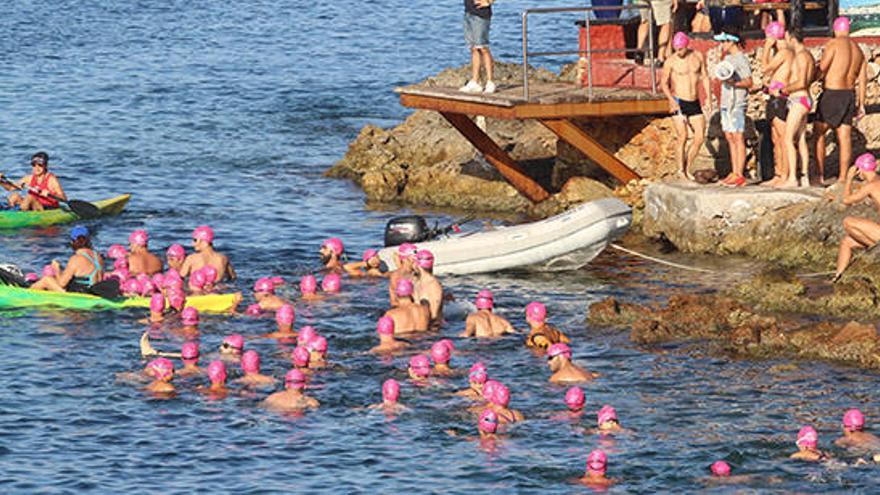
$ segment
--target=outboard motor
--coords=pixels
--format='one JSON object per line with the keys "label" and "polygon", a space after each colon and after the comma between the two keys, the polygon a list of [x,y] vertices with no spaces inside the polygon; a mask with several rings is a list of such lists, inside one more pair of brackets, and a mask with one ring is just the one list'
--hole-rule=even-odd
{"label": "outboard motor", "polygon": [[384,240],[385,247],[396,246],[407,242],[416,243],[429,239],[431,232],[424,217],[416,215],[408,216],[395,217],[388,221],[385,231]]}

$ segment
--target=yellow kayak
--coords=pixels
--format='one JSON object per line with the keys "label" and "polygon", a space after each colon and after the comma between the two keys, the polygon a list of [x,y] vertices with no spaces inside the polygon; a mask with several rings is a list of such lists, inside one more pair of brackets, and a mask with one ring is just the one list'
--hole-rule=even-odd
{"label": "yellow kayak", "polygon": [[[6,210],[0,211],[0,229],[9,229],[39,226],[46,226],[56,224],[73,222],[80,217],[62,206],[61,208],[41,211],[28,211]],[[125,194],[113,198],[92,202],[100,211],[101,216],[116,215],[122,212],[130,198],[130,194]]]}
{"label": "yellow kayak", "polygon": [[[98,310],[132,308],[149,308],[150,299],[143,297],[108,299],[89,294],[76,293],[43,291],[5,285],[0,285],[0,309],[5,309],[31,307],[51,307],[82,310]],[[195,308],[201,312],[212,313],[232,312],[242,299],[240,291],[234,293],[201,295],[187,297],[186,304]]]}

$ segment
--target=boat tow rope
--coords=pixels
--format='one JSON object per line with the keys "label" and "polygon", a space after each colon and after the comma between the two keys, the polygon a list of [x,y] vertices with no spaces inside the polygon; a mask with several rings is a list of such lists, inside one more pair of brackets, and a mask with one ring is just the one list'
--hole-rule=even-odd
{"label": "boat tow rope", "polygon": [[[750,275],[753,273],[747,272],[733,272],[725,270],[723,271],[689,266],[665,260],[629,249],[614,243],[610,243],[609,246],[619,251],[660,264],[684,270],[710,274],[743,275]],[[832,275],[836,272],[832,271],[826,271],[824,272],[817,272],[798,274],[795,276],[802,277],[816,277]]]}

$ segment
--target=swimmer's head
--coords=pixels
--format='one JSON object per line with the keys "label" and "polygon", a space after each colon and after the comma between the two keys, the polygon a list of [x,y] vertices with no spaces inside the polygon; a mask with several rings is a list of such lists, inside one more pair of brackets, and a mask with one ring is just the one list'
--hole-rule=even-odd
{"label": "swimmer's head", "polygon": [[447,338],[441,340],[437,342],[447,347],[450,353],[450,354],[456,350],[455,346],[451,339]]}
{"label": "swimmer's head", "polygon": [[607,470],[607,455],[601,450],[596,449],[592,451],[588,456],[586,464],[587,471],[589,474],[604,475]]}
{"label": "swimmer's head", "polygon": [[332,252],[337,258],[342,256],[344,251],[344,247],[343,242],[338,238],[334,237],[326,240],[322,243],[321,249],[324,250],[325,248]]}
{"label": "swimmer's head", "polygon": [[199,322],[199,314],[197,308],[190,306],[186,306],[181,312],[181,317],[182,323],[186,326],[196,326]]}
{"label": "swimmer's head", "polygon": [[414,257],[418,250],[417,246],[411,243],[404,243],[399,245],[397,251],[398,255],[401,260],[410,260]]}
{"label": "swimmer's head", "polygon": [[165,288],[165,275],[160,272],[156,272],[151,278],[152,282],[157,289]]}
{"label": "swimmer's head", "polygon": [[388,316],[384,316],[379,319],[377,323],[376,330],[379,335],[394,335],[395,324],[393,318]]}
{"label": "swimmer's head", "polygon": [[129,241],[130,245],[141,247],[146,247],[148,243],[149,239],[148,233],[144,230],[139,229],[131,233],[129,237]]}
{"label": "swimmer's head", "polygon": [[483,384],[482,392],[484,400],[490,401],[494,394],[497,387],[501,385],[498,381],[490,379]]}
{"label": "swimmer's head", "polygon": [[181,358],[184,363],[195,363],[198,359],[200,354],[199,351],[199,343],[190,341],[192,342],[186,342],[182,345],[181,352]]}
{"label": "swimmer's head", "polygon": [[388,379],[383,383],[382,387],[382,391],[383,401],[392,403],[397,401],[399,397],[400,390],[400,386],[398,382],[394,379]]}
{"label": "swimmer's head", "polygon": [[433,254],[428,250],[423,249],[418,251],[415,256],[416,264],[422,269],[431,272],[433,269],[435,259]]}
{"label": "swimmer's head", "polygon": [[488,378],[487,371],[478,369],[469,372],[468,380],[471,385],[483,385],[487,382]]}
{"label": "swimmer's head", "polygon": [[477,295],[475,302],[475,305],[478,310],[488,309],[492,309],[494,306],[494,297],[492,292],[488,290],[481,290]]}
{"label": "swimmer's head", "polygon": [[326,337],[319,335],[315,335],[306,345],[307,349],[312,353],[314,353],[322,357],[325,355],[328,349],[328,343]]}
{"label": "swimmer's head", "polygon": [[244,345],[244,339],[242,335],[238,334],[233,334],[225,337],[220,346],[220,350],[221,354],[239,354],[242,352]]}
{"label": "swimmer's head", "polygon": [[242,371],[246,374],[255,374],[260,372],[260,367],[261,361],[259,356],[257,352],[253,350],[248,350],[242,354],[241,361],[241,365]]}
{"label": "swimmer's head", "polygon": [[378,257],[378,253],[379,252],[374,249],[369,249],[365,250],[362,257],[362,261],[366,263],[369,263],[373,258],[377,258]]}
{"label": "swimmer's head", "polygon": [[618,421],[616,410],[611,406],[606,404],[598,411],[597,416],[597,426],[601,428],[608,423],[612,422],[617,423]]}
{"label": "swimmer's head", "polygon": [[290,326],[294,323],[295,319],[295,311],[293,306],[289,304],[284,304],[276,310],[275,319],[277,324],[281,326]]}
{"label": "swimmer's head", "polygon": [[816,449],[818,444],[818,435],[816,430],[811,426],[804,426],[799,432],[797,436],[796,445],[799,447],[804,447],[810,449]]}
{"label": "swimmer's head", "polygon": [[306,382],[306,376],[301,370],[297,369],[292,369],[286,373],[285,378],[285,388],[290,389],[301,390],[305,388]]}
{"label": "swimmer's head", "polygon": [[859,171],[864,172],[876,172],[877,166],[876,160],[874,156],[870,153],[865,153],[857,157],[855,161],[855,165]]}
{"label": "swimmer's head", "polygon": [[305,368],[308,367],[310,363],[310,354],[309,350],[305,347],[300,345],[295,348],[294,349],[291,354],[291,360],[295,367]]}
{"label": "swimmer's head", "polygon": [[214,232],[212,228],[206,225],[197,227],[192,234],[192,240],[197,246],[199,242],[203,242],[211,246],[214,238]]}
{"label": "swimmer's head", "polygon": [[442,342],[437,342],[432,345],[431,352],[431,357],[435,364],[435,365],[442,364],[448,364],[450,359],[450,351],[448,346]]}
{"label": "swimmer's head", "polygon": [[571,360],[572,356],[571,350],[567,344],[561,343],[557,343],[548,347],[547,353],[547,357],[552,369],[557,361],[556,357],[562,357],[567,360]]}
{"label": "swimmer's head", "polygon": [[329,293],[339,293],[341,286],[341,276],[336,273],[330,273],[325,275],[322,281],[322,291]]}
{"label": "swimmer's head", "polygon": [[129,296],[139,294],[140,292],[140,284],[137,279],[133,278],[129,278],[122,283],[120,289],[122,293]]}
{"label": "swimmer's head", "polygon": [[146,368],[147,374],[160,381],[170,381],[173,376],[174,371],[173,364],[168,358],[160,357],[149,362]]}
{"label": "swimmer's head", "polygon": [[308,274],[301,278],[300,283],[300,290],[303,295],[311,295],[316,293],[317,289],[317,281],[314,275]]}
{"label": "swimmer's head", "polygon": [[784,39],[785,35],[785,28],[781,22],[775,21],[768,24],[765,29],[765,36],[769,39],[780,40]]}
{"label": "swimmer's head", "polygon": [[54,277],[57,275],[57,271],[53,265],[49,264],[47,264],[42,268],[41,273],[42,277]]}
{"label": "swimmer's head", "polygon": [[584,406],[585,402],[585,395],[583,391],[580,387],[573,386],[566,391],[565,398],[565,402],[569,409],[573,411],[581,410]]}
{"label": "swimmer's head", "polygon": [[714,462],[711,466],[711,471],[713,475],[720,477],[726,477],[730,476],[731,471],[731,467],[724,461],[718,461]]}
{"label": "swimmer's head", "polygon": [[128,253],[125,247],[119,244],[111,245],[107,252],[108,257],[115,260],[120,259],[127,257]]}
{"label": "swimmer's head", "polygon": [[145,280],[140,281],[140,289],[142,297],[147,297],[152,295],[156,291],[156,287],[149,278]]}
{"label": "swimmer's head", "polygon": [[212,384],[218,384],[225,383],[227,379],[227,374],[225,362],[217,360],[210,363],[207,369],[207,374]]}
{"label": "swimmer's head", "polygon": [[254,303],[249,305],[248,305],[245,311],[245,314],[251,316],[260,316],[262,313],[262,309],[259,303]]}
{"label": "swimmer's head", "polygon": [[479,417],[478,426],[479,431],[483,433],[493,434],[497,432],[498,424],[498,418],[496,413],[490,409],[484,409]]}
{"label": "swimmer's head", "polygon": [[200,290],[204,288],[207,284],[207,277],[205,273],[201,270],[196,270],[191,273],[189,280],[189,286],[194,290]]}
{"label": "swimmer's head", "polygon": [[400,279],[397,283],[395,288],[395,292],[398,297],[412,297],[414,287],[412,282],[408,279]]}
{"label": "swimmer's head", "polygon": [[165,308],[165,300],[164,296],[160,293],[156,293],[151,296],[150,303],[150,312],[160,314],[164,312]]}
{"label": "swimmer's head", "polygon": [[128,270],[129,266],[128,261],[126,257],[122,257],[114,260],[113,265],[114,269],[123,269]]}
{"label": "swimmer's head", "polygon": [[313,327],[308,325],[302,327],[298,333],[297,340],[298,345],[304,346],[318,334]]}
{"label": "swimmer's head", "polygon": [[273,277],[269,277],[269,278],[272,282],[276,288],[280,287],[285,285],[285,280],[280,276],[271,276]]}
{"label": "swimmer's head", "polygon": [[864,428],[865,420],[863,413],[858,409],[853,408],[849,410],[844,414],[842,424],[843,422],[844,430],[849,432],[860,431]]}
{"label": "swimmer's head", "polygon": [[201,270],[205,277],[205,287],[212,286],[216,282],[218,273],[216,268],[211,265],[205,265]]}
{"label": "swimmer's head", "polygon": [[676,50],[686,49],[689,46],[690,40],[686,33],[682,32],[677,32],[674,36],[672,42],[673,49]]}
{"label": "swimmer's head", "polygon": [[164,281],[166,289],[176,282],[182,281],[182,278],[177,270],[173,268],[169,268],[164,275]]}
{"label": "swimmer's head", "polygon": [[510,393],[508,387],[500,383],[498,383],[494,388],[492,395],[489,397],[489,401],[501,407],[507,408],[510,400]]}
{"label": "swimmer's head", "polygon": [[528,304],[525,309],[526,317],[527,321],[538,324],[544,323],[546,318],[547,312],[545,305],[537,301],[533,301]]}
{"label": "swimmer's head", "polygon": [[274,294],[275,290],[274,283],[268,278],[263,277],[257,280],[255,284],[253,289],[255,293],[266,294]]}
{"label": "swimmer's head", "polygon": [[183,260],[185,257],[185,249],[179,244],[172,244],[166,251],[166,258],[174,260]]}
{"label": "swimmer's head", "polygon": [[168,289],[167,294],[168,302],[170,307],[177,311],[181,311],[184,307],[186,300],[184,292],[180,289]]}
{"label": "swimmer's head", "polygon": [[430,376],[430,372],[431,368],[430,361],[427,356],[421,354],[414,356],[410,359],[408,371],[411,378],[418,379],[424,379]]}
{"label": "swimmer's head", "polygon": [[833,23],[833,29],[834,33],[849,34],[850,30],[850,21],[847,17],[841,16],[835,19]]}

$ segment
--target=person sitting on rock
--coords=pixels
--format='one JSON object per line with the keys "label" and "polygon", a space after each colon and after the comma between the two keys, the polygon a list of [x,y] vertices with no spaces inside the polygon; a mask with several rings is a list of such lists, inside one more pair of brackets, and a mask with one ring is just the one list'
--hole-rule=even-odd
{"label": "person sitting on rock", "polygon": [[[880,182],[876,173],[877,165],[875,158],[869,153],[865,153],[857,158],[854,166],[847,171],[843,195],[843,204],[848,206],[860,203],[866,198],[870,198],[877,209],[880,210]],[[832,283],[838,281],[850,263],[854,249],[866,249],[874,246],[880,239],[880,223],[864,218],[852,216],[847,216],[843,221],[843,227],[846,233],[840,244],[835,274],[832,279]],[[852,193],[852,184],[857,174],[866,183],[856,192]]]}
{"label": "person sitting on rock", "polygon": [[413,302],[413,283],[407,279],[402,279],[396,284],[395,291],[398,301],[398,306],[387,311],[384,316],[391,317],[394,321],[395,334],[400,333],[419,332],[428,330],[430,321],[430,310],[427,304]]}
{"label": "person sitting on rock", "polygon": [[516,333],[516,331],[510,323],[504,318],[493,313],[494,304],[494,300],[492,292],[488,290],[482,290],[477,295],[475,302],[477,311],[468,315],[466,320],[465,331],[460,335],[463,337],[470,337],[474,336],[479,338],[490,337],[499,337],[508,333]]}

